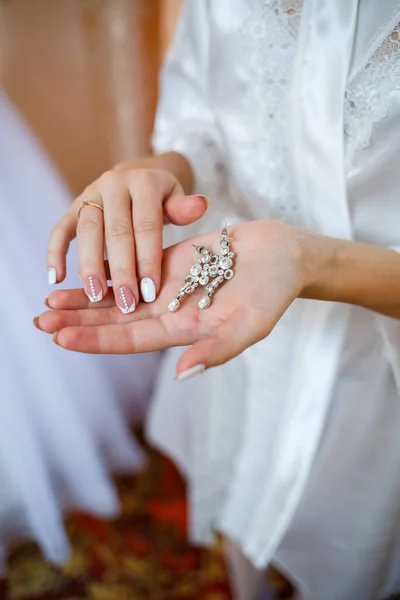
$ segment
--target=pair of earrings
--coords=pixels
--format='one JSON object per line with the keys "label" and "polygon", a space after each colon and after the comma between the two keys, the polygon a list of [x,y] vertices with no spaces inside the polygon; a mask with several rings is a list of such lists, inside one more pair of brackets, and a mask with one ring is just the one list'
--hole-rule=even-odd
{"label": "pair of earrings", "polygon": [[231,251],[230,244],[232,240],[228,235],[228,231],[225,226],[222,230],[220,238],[220,254],[214,254],[203,246],[194,246],[198,255],[197,260],[190,269],[189,275],[186,277],[183,285],[179,290],[177,297],[169,304],[168,309],[171,313],[177,311],[180,307],[182,301],[186,296],[191,294],[200,286],[204,286],[206,294],[198,301],[198,308],[203,309],[210,307],[212,297],[218,288],[226,281],[232,279],[234,275],[233,264],[234,253]]}

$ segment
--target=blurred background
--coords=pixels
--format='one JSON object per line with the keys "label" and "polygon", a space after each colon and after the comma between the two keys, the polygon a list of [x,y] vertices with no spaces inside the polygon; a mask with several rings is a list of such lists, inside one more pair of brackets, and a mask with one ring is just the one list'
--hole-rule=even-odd
{"label": "blurred background", "polygon": [[[58,170],[73,196],[82,191],[87,184],[118,162],[147,154],[157,100],[158,72],[173,32],[181,6],[181,0],[0,0],[0,87],[28,125]],[[70,561],[60,569],[45,560],[34,543],[21,541],[8,559],[4,578],[0,580],[0,600],[79,600],[142,600],[184,599],[225,600],[231,596],[219,548],[207,552],[191,547],[186,540],[186,501],[184,484],[173,466],[156,452],[148,448],[150,460],[145,470],[135,477],[120,477],[116,481],[124,514],[118,520],[101,520],[85,514],[76,514],[67,519],[66,527],[74,550]],[[0,513],[4,490],[0,490]],[[4,202],[12,203],[13,199],[6,196]],[[26,198],[26,202],[36,202],[34,198]],[[27,176],[23,168],[20,178]]]}
{"label": "blurred background", "polygon": [[55,162],[74,194],[80,193],[85,185],[111,166],[127,158],[132,159],[150,152],[149,142],[157,99],[157,85],[158,71],[175,26],[183,0],[0,0],[0,85],[21,112]]}

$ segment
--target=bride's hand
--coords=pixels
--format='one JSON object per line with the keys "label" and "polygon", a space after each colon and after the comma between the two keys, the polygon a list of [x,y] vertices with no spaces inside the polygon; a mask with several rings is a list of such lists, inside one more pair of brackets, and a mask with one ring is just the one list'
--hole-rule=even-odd
{"label": "bride's hand", "polygon": [[235,276],[216,291],[209,308],[200,310],[197,303],[202,294],[200,290],[184,298],[178,312],[168,312],[168,305],[176,296],[194,260],[192,244],[202,245],[219,252],[219,230],[181,243],[164,251],[161,291],[153,304],[141,304],[135,313],[124,316],[116,308],[111,297],[92,307],[81,290],[58,291],[49,296],[48,303],[53,310],[43,314],[35,322],[44,332],[57,333],[56,340],[59,345],[70,350],[93,353],[138,353],[158,350],[176,346],[191,346],[183,355],[178,366],[178,374],[194,367],[198,370],[221,364],[236,356],[248,347],[267,336],[292,302],[306,287],[309,282],[308,266],[303,253],[304,240],[297,229],[276,221],[257,221],[229,227],[232,250],[235,254],[234,263]]}
{"label": "bride's hand", "polygon": [[[139,286],[143,301],[152,302],[160,289],[161,272],[163,221],[185,226],[199,219],[207,211],[207,199],[202,196],[186,196],[181,185],[174,175],[163,167],[169,162],[184,174],[189,168],[182,156],[171,154],[147,159],[133,165],[121,166],[104,174],[87,188],[75,201],[68,212],[55,227],[51,235],[48,249],[47,262],[49,273],[49,283],[62,282],[66,274],[66,255],[70,241],[77,235],[80,272],[86,294],[92,302],[99,302],[108,292],[106,272],[104,266],[104,250],[107,250],[110,272],[116,303],[122,313],[133,312],[139,301]],[[86,205],[77,218],[83,199],[103,208],[104,213],[93,205]]]}

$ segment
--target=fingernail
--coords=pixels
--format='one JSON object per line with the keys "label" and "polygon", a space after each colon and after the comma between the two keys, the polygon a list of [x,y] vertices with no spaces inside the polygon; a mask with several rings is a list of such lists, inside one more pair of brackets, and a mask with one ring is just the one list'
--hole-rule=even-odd
{"label": "fingernail", "polygon": [[49,285],[53,285],[56,283],[57,277],[56,270],[54,267],[50,267],[49,269],[48,267],[48,281]]}
{"label": "fingernail", "polygon": [[101,284],[99,280],[95,277],[90,276],[86,279],[84,288],[85,292],[89,299],[93,303],[100,302],[103,297],[103,292]]}
{"label": "fingernail", "polygon": [[38,329],[40,329],[39,324],[39,317],[35,317],[33,320],[33,322],[34,326]]}
{"label": "fingernail", "polygon": [[117,303],[120,310],[123,314],[127,314],[132,313],[135,309],[136,305],[135,298],[132,291],[128,287],[124,286],[119,288],[117,292]]}
{"label": "fingernail", "polygon": [[204,364],[198,364],[180,373],[176,378],[177,381],[182,381],[190,379],[200,374],[205,371],[206,367]]}
{"label": "fingernail", "polygon": [[200,195],[198,196],[202,198],[206,201],[207,209],[208,210],[210,206],[210,201],[208,197],[204,195]]}
{"label": "fingernail", "polygon": [[58,332],[55,332],[52,337],[53,342],[57,345],[58,345]]}
{"label": "fingernail", "polygon": [[140,285],[142,298],[143,298],[144,302],[149,303],[154,301],[156,297],[156,288],[155,284],[152,279],[148,278],[143,278],[141,281]]}
{"label": "fingernail", "polygon": [[43,301],[44,305],[48,308],[51,308],[49,304],[48,298],[45,298],[44,303]]}

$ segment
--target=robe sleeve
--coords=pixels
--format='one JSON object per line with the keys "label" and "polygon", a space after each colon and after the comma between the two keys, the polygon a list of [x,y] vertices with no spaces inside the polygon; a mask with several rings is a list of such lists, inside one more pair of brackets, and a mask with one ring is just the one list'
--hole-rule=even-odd
{"label": "robe sleeve", "polygon": [[175,37],[168,53],[161,73],[160,84],[160,97],[152,140],[153,148],[156,153],[175,151],[185,156],[193,168],[196,192],[208,195],[215,194],[224,183],[224,166],[221,136],[209,99],[210,35],[210,26],[207,0],[186,0],[177,27]]}

